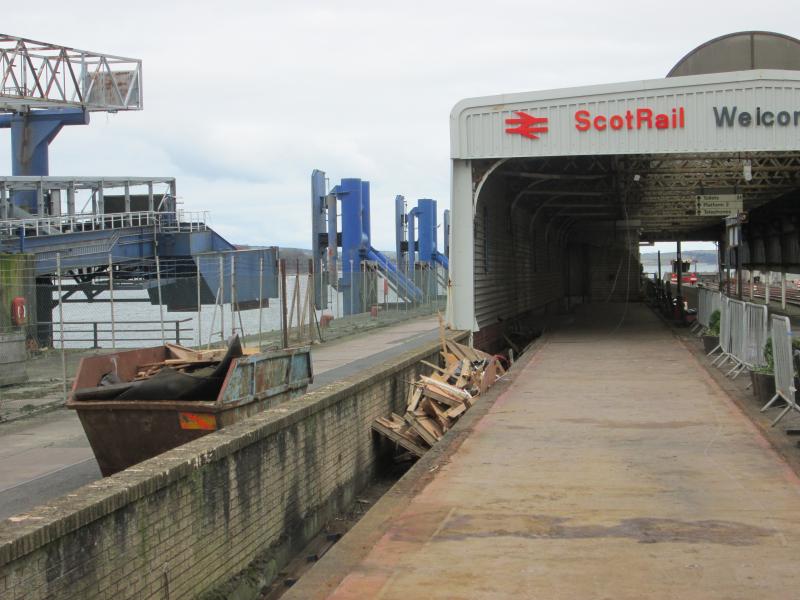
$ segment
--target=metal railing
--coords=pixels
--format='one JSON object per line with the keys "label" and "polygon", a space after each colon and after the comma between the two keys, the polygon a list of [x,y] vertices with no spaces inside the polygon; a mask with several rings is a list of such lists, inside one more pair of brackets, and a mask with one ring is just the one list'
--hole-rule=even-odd
{"label": "metal railing", "polygon": [[714,311],[720,310],[721,304],[721,295],[718,291],[714,291],[704,288],[698,288],[698,306],[697,319],[695,325],[698,336],[706,328],[710,326],[710,318]]}
{"label": "metal railing", "polygon": [[[72,347],[88,347],[82,344],[91,344],[90,348],[102,348],[101,343],[107,343],[113,346],[120,342],[155,342],[160,344],[164,341],[169,341],[178,344],[193,338],[194,328],[183,325],[192,322],[192,318],[177,319],[164,320],[162,329],[160,320],[128,320],[122,321],[98,320],[70,321],[46,323],[38,322],[39,325],[51,325],[53,329],[53,339],[54,345],[68,344]],[[167,337],[163,340],[162,335]]]}
{"label": "metal railing", "polygon": [[711,356],[720,352],[711,363],[719,367],[732,363],[732,367],[725,374],[735,378],[746,369],[752,370],[764,366],[766,362],[764,350],[768,335],[768,310],[766,306],[732,299],[722,296],[721,300],[720,319],[720,336],[718,346],[707,355]]}
{"label": "metal railing", "polygon": [[744,338],[742,352],[737,358],[745,368],[752,370],[764,366],[766,362],[764,350],[768,337],[768,306],[746,303],[745,307]]}
{"label": "metal railing", "polygon": [[774,360],[774,371],[776,394],[762,407],[761,412],[765,411],[778,401],[783,400],[787,405],[771,424],[775,426],[789,411],[794,410],[800,412],[795,396],[796,388],[795,384],[791,324],[788,316],[772,316],[772,325],[771,329]]}
{"label": "metal railing", "polygon": [[24,230],[25,236],[53,235],[89,231],[154,226],[160,231],[203,231],[207,229],[207,211],[181,211],[171,212],[145,211],[96,214],[89,213],[64,216],[35,217],[18,219],[8,219],[0,221],[0,236],[10,237],[20,235],[20,230]]}

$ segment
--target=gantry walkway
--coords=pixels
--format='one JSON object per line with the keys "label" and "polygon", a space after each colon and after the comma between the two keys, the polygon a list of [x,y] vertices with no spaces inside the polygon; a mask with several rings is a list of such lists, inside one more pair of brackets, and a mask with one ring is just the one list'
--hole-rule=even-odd
{"label": "gantry walkway", "polygon": [[474,599],[481,598],[548,599],[787,599],[800,595],[800,481],[690,352],[650,310],[642,305],[584,306],[542,341],[538,349],[512,369],[509,384],[498,384],[496,401],[485,397],[445,438],[452,450],[428,453],[284,598]]}

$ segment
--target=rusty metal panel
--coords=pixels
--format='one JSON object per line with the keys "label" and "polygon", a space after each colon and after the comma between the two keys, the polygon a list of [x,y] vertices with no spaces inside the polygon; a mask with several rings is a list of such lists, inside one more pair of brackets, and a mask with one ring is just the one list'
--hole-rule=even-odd
{"label": "rusty metal panel", "polygon": [[[725,152],[742,150],[785,151],[796,150],[800,123],[794,113],[800,109],[800,72],[759,70],[693,76],[586,87],[502,95],[464,100],[456,105],[451,114],[451,158],[463,159],[522,157],[705,152]],[[640,127],[634,119],[630,127],[626,119],[627,110],[636,116],[639,109],[647,109],[653,112],[649,127],[646,120]],[[719,120],[723,107],[738,110],[731,122]],[[770,124],[757,123],[756,110],[771,111]],[[590,120],[587,130],[579,130],[578,111]],[[656,127],[656,114],[667,115],[667,127]],[[547,119],[544,123],[528,124],[519,113],[538,119]],[[622,116],[621,127],[614,129],[609,124],[614,115]],[[743,125],[738,119],[743,110],[750,114],[748,125]],[[778,125],[777,119],[778,112],[786,112],[789,121]],[[594,120],[598,116],[604,117],[602,130],[596,128]],[[672,114],[681,117],[673,123]]]}
{"label": "rusty metal panel", "polygon": [[306,348],[266,353],[237,359],[229,372],[218,399],[219,403],[226,404],[250,401],[257,398],[263,398],[280,393],[288,389],[307,386],[312,379],[310,350]]}
{"label": "rusty metal panel", "polygon": [[[115,400],[97,401],[68,400],[67,407],[77,411],[102,473],[106,476],[219,428],[224,427],[304,393],[312,378],[310,349],[306,347],[242,357],[232,362],[216,402],[162,400],[134,401]],[[130,380],[135,374],[137,365],[163,360],[166,356],[164,347],[122,352],[82,359],[73,389],[96,386],[105,373],[116,371],[123,380]]]}
{"label": "rusty metal panel", "polygon": [[236,360],[232,366],[226,379],[221,395],[223,403],[235,402],[252,397],[253,393],[253,383],[252,379],[253,365],[251,362]]}

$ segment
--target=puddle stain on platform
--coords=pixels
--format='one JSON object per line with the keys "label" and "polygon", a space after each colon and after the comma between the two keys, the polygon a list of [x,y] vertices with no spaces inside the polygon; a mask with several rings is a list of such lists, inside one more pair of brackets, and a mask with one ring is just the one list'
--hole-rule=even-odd
{"label": "puddle stain on platform", "polygon": [[568,524],[568,519],[541,515],[497,515],[456,513],[452,515],[434,537],[434,541],[461,541],[474,538],[509,537],[536,539],[578,539],[611,538],[630,539],[642,543],[661,543],[718,544],[734,546],[757,545],[761,539],[777,535],[776,531],[736,522],[720,520],[685,521],[663,518],[636,518],[624,519],[613,525],[587,524]]}
{"label": "puddle stain on platform", "polygon": [[630,421],[608,420],[585,418],[565,418],[567,419],[559,419],[563,422],[582,424],[590,424],[605,428],[614,429],[677,429],[691,427],[707,427],[707,423],[699,421]]}

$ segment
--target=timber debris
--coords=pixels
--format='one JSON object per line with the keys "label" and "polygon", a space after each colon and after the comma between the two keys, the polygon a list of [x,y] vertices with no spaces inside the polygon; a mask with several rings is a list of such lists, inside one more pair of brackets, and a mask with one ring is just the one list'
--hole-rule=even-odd
{"label": "timber debris", "polygon": [[[160,360],[136,365],[131,376],[121,376],[118,363],[111,371],[100,375],[99,380],[94,387],[82,387],[74,390],[72,398],[79,401],[134,400],[215,400],[221,388],[233,360],[248,353],[242,348],[238,335],[233,335],[226,348],[211,350],[195,350],[175,344],[167,344],[158,352]],[[125,372],[131,373],[126,367]]]}
{"label": "timber debris", "polygon": [[421,458],[454,424],[505,371],[499,361],[501,357],[493,356],[474,348],[445,339],[442,328],[441,338],[443,367],[424,361],[420,361],[433,371],[428,375],[422,375],[409,388],[406,410],[402,416],[394,413],[388,418],[379,417],[372,423],[372,429],[412,455]]}

